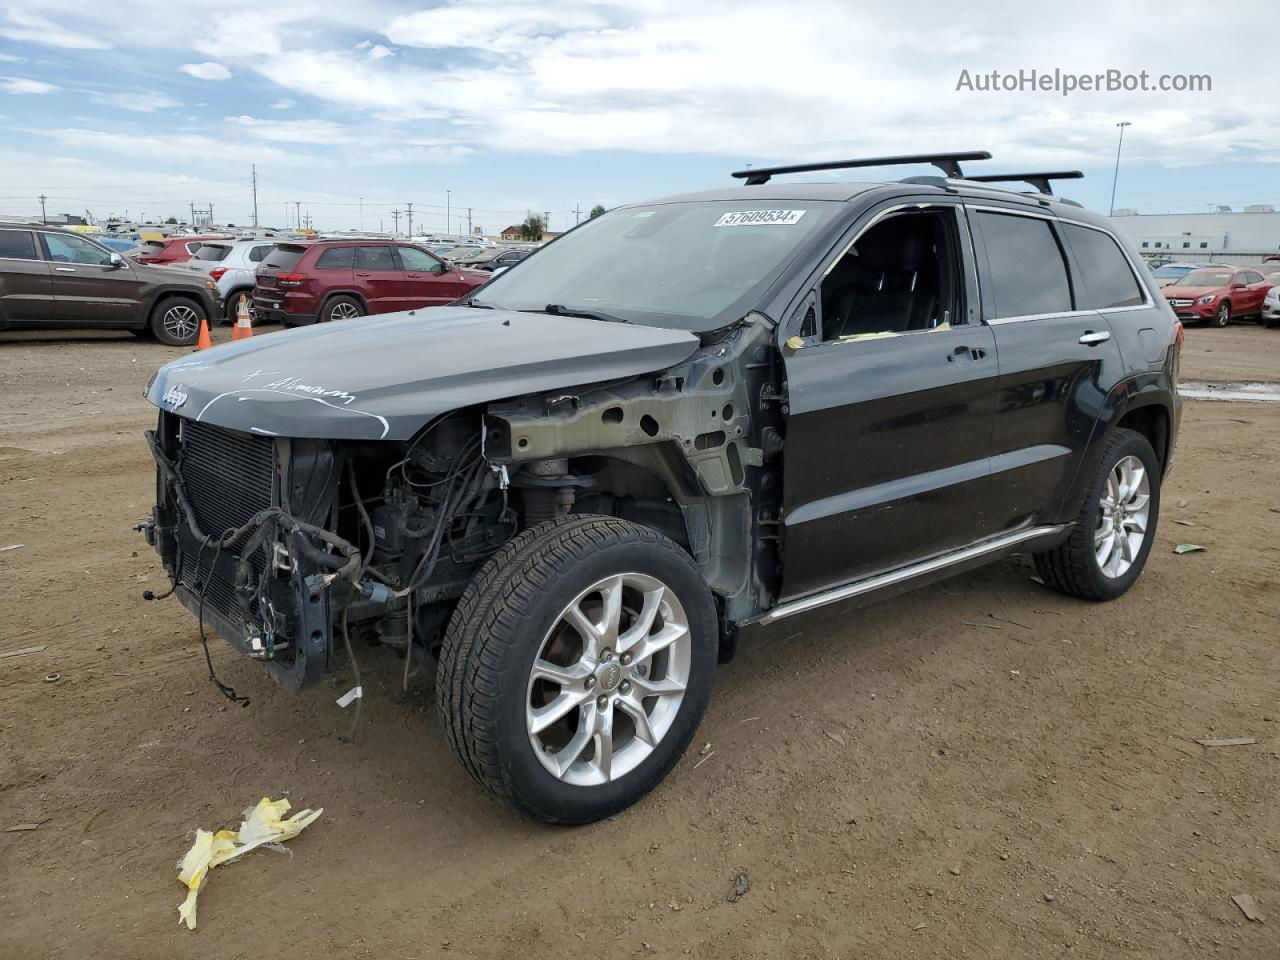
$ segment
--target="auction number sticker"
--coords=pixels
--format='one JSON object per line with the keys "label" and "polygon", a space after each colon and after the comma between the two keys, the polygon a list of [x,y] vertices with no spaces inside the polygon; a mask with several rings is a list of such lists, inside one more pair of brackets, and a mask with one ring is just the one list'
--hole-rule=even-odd
{"label": "auction number sticker", "polygon": [[751,210],[725,213],[712,225],[716,227],[751,225],[789,225],[797,223],[806,211],[802,210]]}

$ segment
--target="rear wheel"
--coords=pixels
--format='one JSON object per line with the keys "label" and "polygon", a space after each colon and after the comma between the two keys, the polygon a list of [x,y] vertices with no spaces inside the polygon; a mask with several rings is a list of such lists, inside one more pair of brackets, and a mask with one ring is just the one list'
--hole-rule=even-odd
{"label": "rear wheel", "polygon": [[1141,574],[1154,540],[1160,501],[1160,466],[1148,439],[1133,430],[1119,429],[1111,436],[1070,537],[1055,549],[1034,555],[1035,568],[1047,586],[1060,592],[1095,601],[1115,599],[1125,593]]}
{"label": "rear wheel", "polygon": [[1214,318],[1214,324],[1216,327],[1223,328],[1227,327],[1231,321],[1231,306],[1229,302],[1223,301],[1216,310]]}
{"label": "rear wheel", "polygon": [[320,322],[326,322],[353,319],[364,315],[365,311],[362,304],[354,298],[346,296],[336,296],[327,301],[321,311]]}
{"label": "rear wheel", "polygon": [[552,823],[587,823],[615,813],[640,799],[663,779],[688,747],[709,699],[718,646],[718,623],[709,590],[692,558],[676,544],[650,528],[607,517],[579,516],[545,522],[519,535],[490,560],[469,586],[450,622],[442,648],[436,692],[440,721],[459,760],[486,789],[529,815]]}
{"label": "rear wheel", "polygon": [[201,321],[208,318],[202,305],[184,297],[172,297],[158,302],[153,309],[150,320],[150,330],[161,343],[173,346],[187,346],[196,342]]}

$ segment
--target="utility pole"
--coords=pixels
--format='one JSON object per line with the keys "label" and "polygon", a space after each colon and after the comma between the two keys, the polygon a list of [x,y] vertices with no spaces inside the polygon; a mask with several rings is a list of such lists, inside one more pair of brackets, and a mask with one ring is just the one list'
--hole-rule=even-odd
{"label": "utility pole", "polygon": [[212,201],[208,201],[208,210],[207,208],[208,216],[208,225],[212,228],[214,224],[213,215],[213,206],[211,202]]}
{"label": "utility pole", "polygon": [[580,203],[575,205],[575,226],[580,223]]}
{"label": "utility pole", "polygon": [[544,211],[543,226],[543,234],[549,232],[550,228],[550,211]]}
{"label": "utility pole", "polygon": [[401,213],[398,209],[391,212],[394,219],[394,232],[397,237],[399,234],[399,220]]}
{"label": "utility pole", "polygon": [[1120,130],[1116,156],[1115,171],[1113,177],[1113,185],[1109,212],[1109,216],[1112,216],[1114,212],[1114,205],[1120,160],[1121,151],[1123,140],[1124,128],[1133,124],[1128,121],[1123,121],[1115,124]]}
{"label": "utility pole", "polygon": [[300,201],[294,201],[295,207],[297,225],[299,230],[301,230],[303,225],[302,222],[302,217],[300,209]]}
{"label": "utility pole", "polygon": [[362,195],[359,199],[359,228],[362,233],[363,231],[363,199]]}
{"label": "utility pole", "polygon": [[407,221],[408,227],[407,232],[407,236],[411,239],[413,235],[413,221],[412,212],[413,203],[409,202],[407,205]]}
{"label": "utility pole", "polygon": [[259,225],[258,211],[257,190],[256,163],[252,167],[253,195],[253,224],[255,228]]}
{"label": "utility pole", "polygon": [[41,204],[42,214],[42,223],[47,223],[46,205],[47,195],[41,194],[38,198]]}
{"label": "utility pole", "polygon": [[194,229],[195,225],[195,214],[194,201],[190,205],[190,224]]}
{"label": "utility pole", "polygon": [[451,190],[447,189],[446,192],[446,233],[450,233],[452,231],[451,210]]}
{"label": "utility pole", "polygon": [[473,227],[472,224],[472,208],[468,207],[467,210],[467,232],[469,236],[472,234]]}

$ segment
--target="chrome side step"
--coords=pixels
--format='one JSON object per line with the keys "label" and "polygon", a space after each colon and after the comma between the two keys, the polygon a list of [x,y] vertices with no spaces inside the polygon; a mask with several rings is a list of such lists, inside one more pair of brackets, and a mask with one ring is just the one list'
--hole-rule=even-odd
{"label": "chrome side step", "polygon": [[940,556],[873,577],[834,588],[830,590],[777,606],[754,622],[766,625],[793,615],[806,612],[826,605],[855,597],[922,576],[986,555],[1003,551],[1027,541],[1055,534],[1067,529],[1069,523],[1028,528],[975,544],[952,553]]}

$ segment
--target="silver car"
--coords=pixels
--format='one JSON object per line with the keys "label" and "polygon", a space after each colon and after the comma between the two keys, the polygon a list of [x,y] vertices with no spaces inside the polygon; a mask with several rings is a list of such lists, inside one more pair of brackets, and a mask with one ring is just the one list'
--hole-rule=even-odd
{"label": "silver car", "polygon": [[276,240],[255,237],[212,241],[204,243],[188,262],[174,265],[174,269],[182,269],[206,274],[214,283],[222,299],[227,320],[233,323],[238,315],[242,300],[246,309],[252,308],[252,292],[255,280],[254,275],[257,265],[276,245]]}

